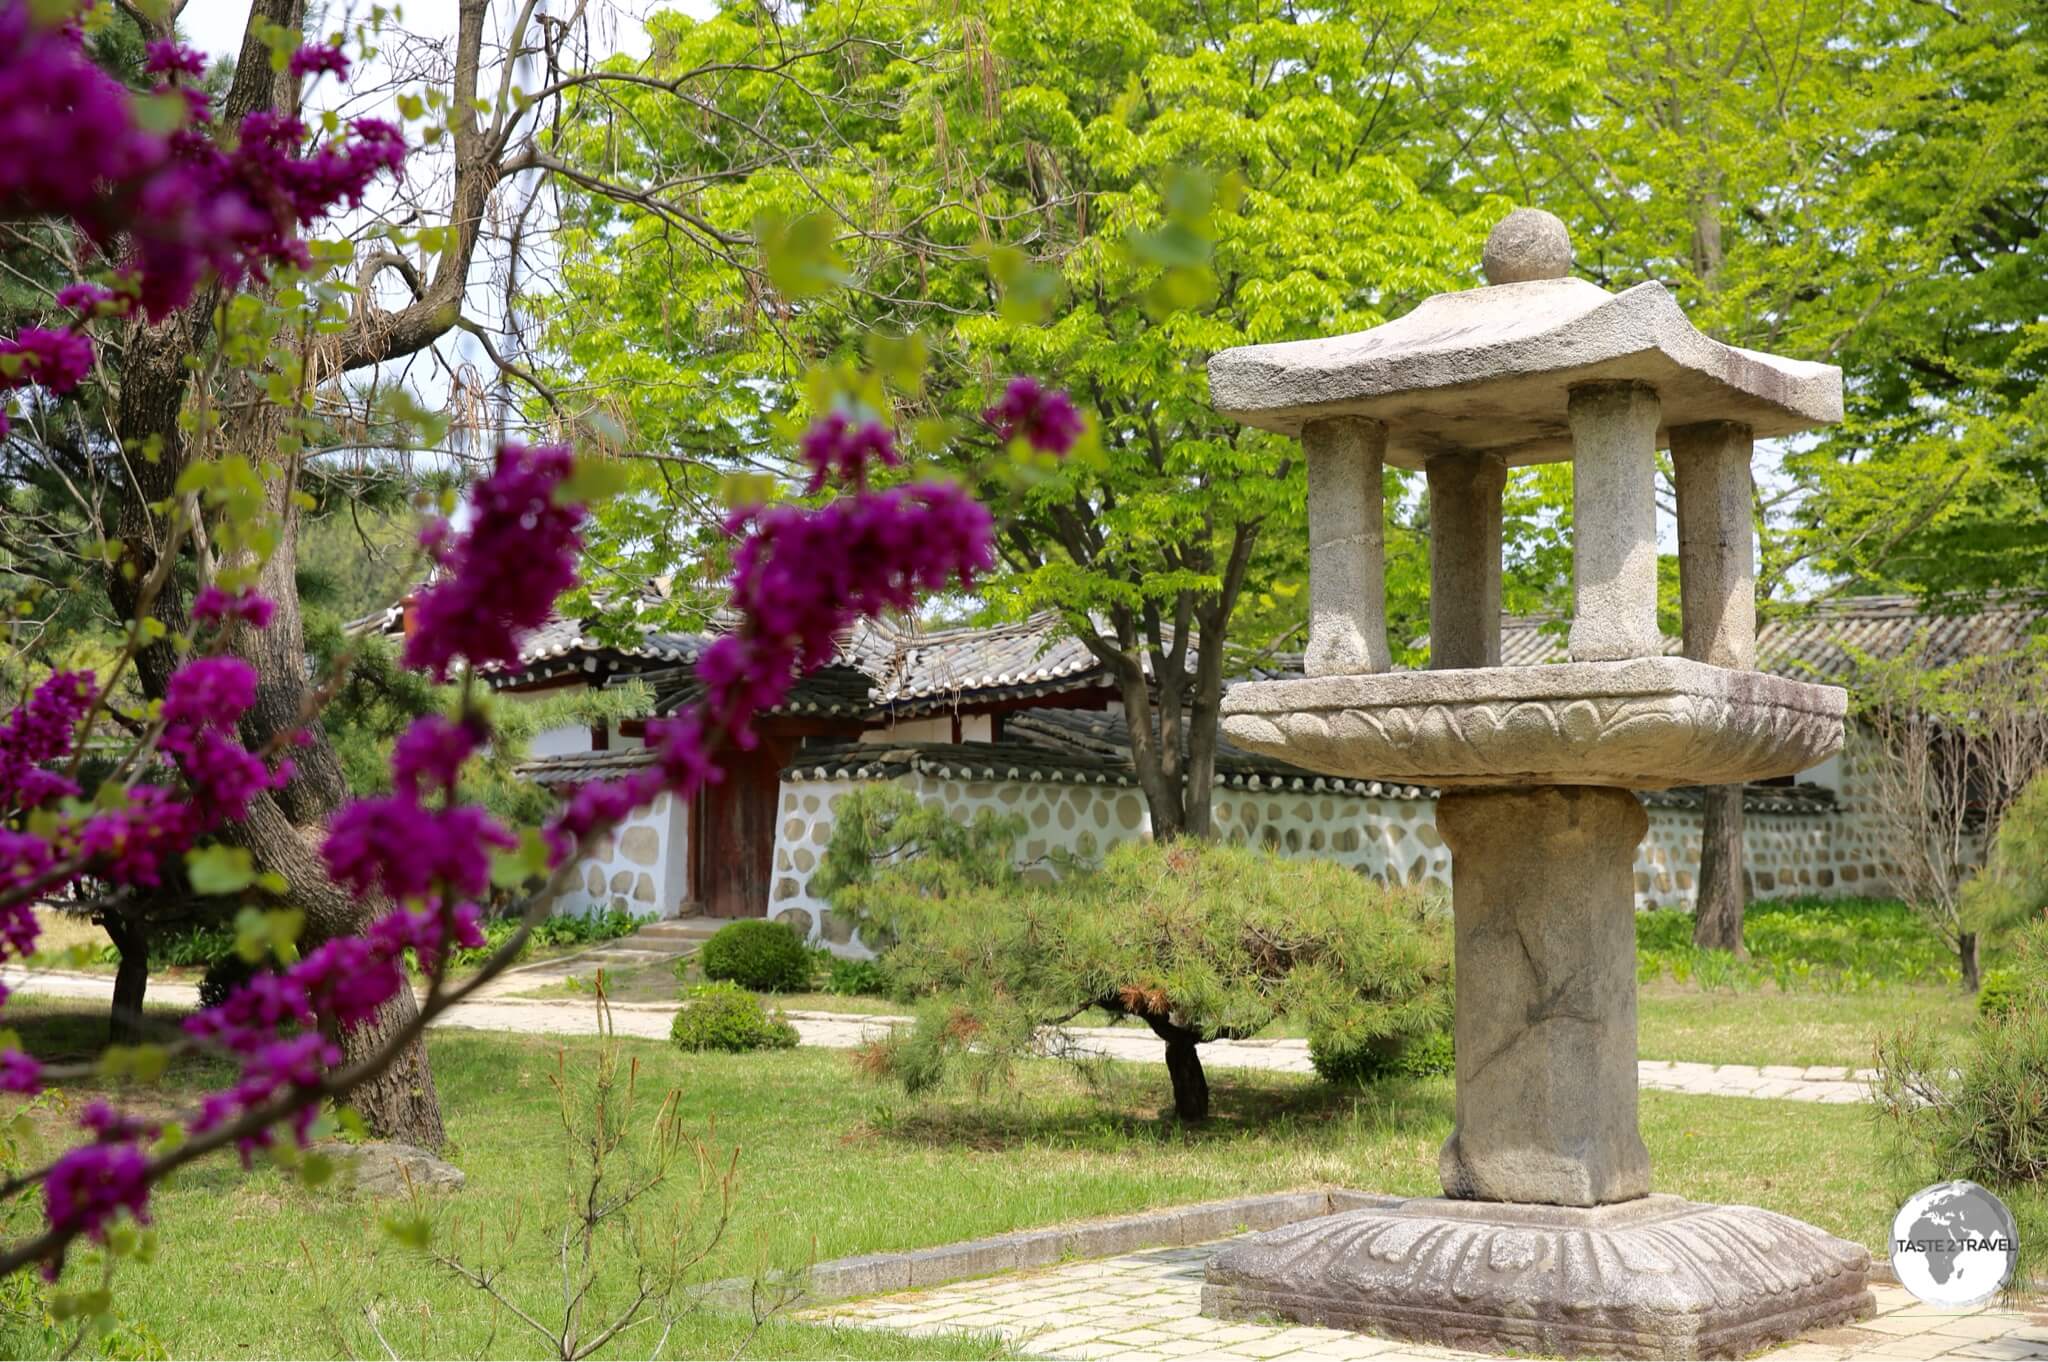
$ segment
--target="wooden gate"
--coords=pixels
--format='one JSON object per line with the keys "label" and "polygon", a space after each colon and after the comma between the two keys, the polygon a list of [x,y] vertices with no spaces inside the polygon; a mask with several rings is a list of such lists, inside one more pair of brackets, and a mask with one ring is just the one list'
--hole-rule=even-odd
{"label": "wooden gate", "polygon": [[767,913],[773,866],[773,852],[779,800],[779,773],[794,754],[795,741],[764,736],[751,752],[727,748],[720,756],[724,779],[705,788],[694,802],[691,833],[694,893],[707,915],[722,918],[764,917]]}

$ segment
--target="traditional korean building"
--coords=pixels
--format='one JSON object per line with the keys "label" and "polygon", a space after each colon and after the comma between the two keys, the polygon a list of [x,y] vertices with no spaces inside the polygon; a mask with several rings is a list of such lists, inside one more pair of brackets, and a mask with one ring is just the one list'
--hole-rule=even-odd
{"label": "traditional korean building", "polygon": [[[865,782],[893,781],[962,818],[987,807],[1022,817],[1019,861],[1048,873],[1059,852],[1089,857],[1119,839],[1150,836],[1150,818],[1133,772],[1119,694],[1106,669],[1049,614],[1002,626],[926,629],[903,624],[864,624],[850,636],[836,664],[805,680],[784,705],[760,722],[761,745],[729,760],[727,776],[687,807],[666,796],[585,856],[557,912],[616,907],[664,916],[777,917],[836,950],[862,952],[855,930],[811,889],[841,798]],[[1213,812],[1219,835],[1292,855],[1328,857],[1377,877],[1448,886],[1449,856],[1433,825],[1433,791],[1417,786],[1322,777],[1221,743]],[[1878,836],[1859,818],[1858,735],[1853,727],[1843,753],[1797,776],[1747,787],[1744,864],[1751,898],[1884,892],[1886,859]],[[2037,601],[2003,601],[1965,615],[1930,615],[1909,597],[1858,597],[1822,603],[1794,618],[1767,620],[1757,633],[1760,668],[1808,680],[1848,681],[1860,657],[1920,656],[1929,667],[2011,649],[2048,624],[2048,607]],[[709,636],[649,633],[629,647],[606,645],[573,621],[556,621],[527,641],[525,670],[494,681],[501,694],[534,695],[569,686],[606,687],[631,676],[651,687],[654,713],[669,713],[694,698],[692,667]],[[1635,866],[1639,905],[1689,907],[1697,885],[1701,792],[1681,789],[1643,794],[1651,822]],[[648,760],[638,719],[611,728],[558,728],[540,736],[522,772],[557,791],[636,768]],[[1561,632],[1550,620],[1504,619],[1502,663],[1526,666],[1563,657]]]}

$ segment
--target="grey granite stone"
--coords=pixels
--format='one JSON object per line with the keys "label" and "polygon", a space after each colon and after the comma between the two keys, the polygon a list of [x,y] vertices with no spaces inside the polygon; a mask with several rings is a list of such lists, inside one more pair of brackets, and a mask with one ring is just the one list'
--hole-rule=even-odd
{"label": "grey granite stone", "polygon": [[1755,663],[1754,545],[1751,466],[1753,439],[1750,429],[1736,422],[1712,422],[1677,428],[1670,435],[1676,493],[1684,656],[1718,666],[1749,670]]}
{"label": "grey granite stone", "polygon": [[1502,502],[1507,467],[1497,454],[1460,451],[1433,456],[1427,463],[1430,549],[1430,668],[1439,669],[1497,666],[1500,661]]}
{"label": "grey granite stone", "polygon": [[1500,285],[1567,277],[1573,262],[1573,249],[1568,230],[1560,218],[1542,209],[1516,208],[1491,231],[1482,253],[1482,269],[1489,285]]}
{"label": "grey granite stone", "polygon": [[1308,676],[1381,672],[1392,665],[1385,624],[1383,466],[1386,431],[1379,423],[1353,418],[1309,422],[1301,434],[1308,479],[1310,614],[1303,667]]}
{"label": "grey granite stone", "polygon": [[1867,1250],[1775,1212],[1744,1206],[1706,1206],[1655,1195],[1599,1208],[1536,1207],[1429,1199],[1335,1215],[1262,1234],[1221,1251],[1209,1264],[1201,1309],[1211,1317],[1284,1319],[1458,1348],[1572,1356],[1701,1358],[1743,1356],[1807,1330],[1846,1323],[1873,1314]]}
{"label": "grey granite stone", "polygon": [[450,1192],[461,1189],[467,1180],[462,1170],[419,1147],[399,1142],[369,1142],[354,1144],[331,1140],[315,1142],[308,1150],[332,1159],[338,1168],[337,1186],[343,1191],[370,1197],[409,1197],[414,1192]]}
{"label": "grey granite stone", "polygon": [[1657,627],[1656,438],[1660,406],[1656,391],[1639,382],[1602,382],[1574,385],[1569,394],[1568,417],[1573,437],[1573,561],[1574,615],[1569,634],[1569,654],[1573,661],[1606,661],[1662,655],[1662,638]]}
{"label": "grey granite stone", "polygon": [[1512,465],[1571,457],[1566,408],[1569,387],[1583,382],[1625,380],[1647,383],[1659,392],[1666,427],[1715,420],[1744,421],[1760,437],[1787,435],[1841,419],[1841,372],[1833,366],[1761,354],[1716,342],[1694,328],[1662,285],[1650,281],[1615,295],[1581,278],[1550,278],[1435,295],[1396,321],[1352,335],[1242,347],[1215,354],[1209,366],[1212,401],[1221,413],[1256,426],[1294,436],[1308,420],[1341,415],[1365,416],[1387,424],[1389,463],[1420,469],[1429,455],[1452,450],[1496,450]]}
{"label": "grey granite stone", "polygon": [[1839,688],[1720,668],[1680,658],[1657,657],[1624,661],[1326,677],[1249,683],[1233,687],[1224,698],[1223,732],[1238,746],[1325,774],[1449,787],[1569,784],[1649,789],[1761,779],[1807,769],[1840,748],[1847,693]]}
{"label": "grey granite stone", "polygon": [[1528,789],[1449,791],[1437,801],[1436,824],[1452,854],[1456,978],[1484,983],[1455,990],[1456,1122],[1439,1158],[1442,1185],[1448,1197],[1583,1206],[1630,1200],[1650,1191],[1649,1159],[1637,1123],[1637,1035],[1633,863],[1648,817],[1630,792],[1604,788],[1547,786]]}

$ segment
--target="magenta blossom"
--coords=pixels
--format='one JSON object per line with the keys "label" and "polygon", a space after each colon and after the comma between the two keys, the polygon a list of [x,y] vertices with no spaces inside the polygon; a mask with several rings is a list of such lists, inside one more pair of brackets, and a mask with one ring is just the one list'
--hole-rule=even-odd
{"label": "magenta blossom", "polygon": [[171,40],[156,40],[146,44],[144,70],[146,74],[200,78],[205,74],[206,60],[201,52]]}
{"label": "magenta blossom", "polygon": [[996,428],[1004,440],[1020,438],[1039,452],[1062,456],[1070,452],[1085,428],[1082,418],[1065,392],[1046,389],[1031,377],[1019,376],[1009,383],[1000,401],[983,412],[983,419]]}
{"label": "magenta blossom", "polygon": [[439,792],[453,793],[463,764],[478,750],[481,735],[471,727],[435,714],[416,719],[396,742],[391,762],[394,788],[412,799]]}
{"label": "magenta blossom", "polygon": [[873,420],[854,428],[843,413],[833,412],[809,429],[799,440],[798,455],[813,472],[806,491],[816,494],[832,477],[849,486],[864,486],[871,461],[894,467],[901,463],[891,431]]}
{"label": "magenta blossom", "polygon": [[448,575],[421,592],[414,603],[413,629],[402,654],[405,666],[428,671],[445,682],[459,657],[476,666],[519,667],[519,636],[548,621],[556,597],[575,583],[583,506],[558,504],[555,493],[573,469],[572,456],[564,446],[531,448],[510,442],[500,450],[494,472],[470,491],[471,520],[466,531],[444,546],[440,558]]}
{"label": "magenta blossom", "polygon": [[321,43],[302,46],[293,53],[288,62],[289,73],[296,78],[317,74],[331,74],[342,80],[349,75],[350,61],[338,46]]}
{"label": "magenta blossom", "polygon": [[191,607],[191,616],[196,623],[218,626],[229,620],[240,620],[259,630],[268,628],[274,616],[275,603],[255,591],[228,592],[211,585],[199,591]]}
{"label": "magenta blossom", "polygon": [[90,341],[75,332],[26,327],[12,341],[0,341],[0,387],[18,387],[37,384],[54,393],[65,393],[74,389],[92,372],[93,352]]}
{"label": "magenta blossom", "polygon": [[56,1160],[45,1181],[46,1214],[51,1226],[82,1231],[95,1242],[105,1242],[105,1225],[124,1209],[141,1222],[148,1223],[147,1158],[135,1143],[94,1144],[77,1147]]}

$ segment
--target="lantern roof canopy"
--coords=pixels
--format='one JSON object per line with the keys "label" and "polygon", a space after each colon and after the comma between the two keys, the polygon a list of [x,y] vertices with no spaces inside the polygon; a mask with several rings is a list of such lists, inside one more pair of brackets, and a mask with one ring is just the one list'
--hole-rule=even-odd
{"label": "lantern roof canopy", "polygon": [[1220,412],[1257,427],[1297,436],[1306,421],[1351,414],[1386,424],[1388,463],[1418,469],[1433,454],[1456,451],[1497,451],[1510,465],[1569,459],[1568,389],[1581,383],[1632,380],[1653,386],[1661,402],[1660,448],[1672,427],[1712,421],[1744,422],[1758,438],[1787,435],[1841,420],[1841,374],[1838,367],[1760,353],[1714,341],[1693,326],[1661,283],[1646,282],[1616,294],[1568,274],[1571,250],[1562,224],[1549,214],[1523,209],[1509,216],[1489,240],[1485,261],[1490,286],[1435,295],[1399,319],[1362,332],[1328,338],[1241,347],[1217,353],[1208,363],[1212,401]]}

